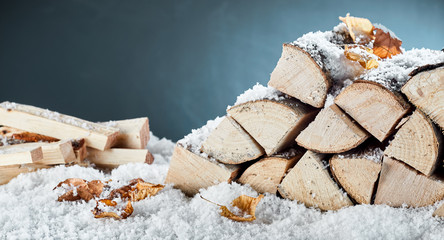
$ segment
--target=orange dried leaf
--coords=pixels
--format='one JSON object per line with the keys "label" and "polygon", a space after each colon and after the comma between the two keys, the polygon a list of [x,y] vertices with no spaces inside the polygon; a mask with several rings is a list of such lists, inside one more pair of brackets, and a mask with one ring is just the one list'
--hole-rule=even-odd
{"label": "orange dried leaf", "polygon": [[373,26],[371,22],[367,19],[365,18],[351,17],[349,13],[347,13],[346,17],[339,17],[340,20],[344,22],[347,26],[347,28],[351,37],[355,43],[368,43],[369,41],[374,39],[373,32]]}
{"label": "orange dried leaf", "polygon": [[59,183],[54,189],[62,187],[66,192],[58,197],[58,201],[73,201],[82,200],[89,201],[95,197],[99,197],[103,190],[104,185],[100,180],[96,180],[89,182],[83,179],[77,178],[69,178],[64,181]]}
{"label": "orange dried leaf", "polygon": [[375,40],[373,44],[373,50],[374,54],[381,58],[390,58],[395,55],[402,53],[401,47],[402,43],[403,42],[390,34],[390,33],[383,30],[379,28],[375,28],[376,32],[375,36]]}
{"label": "orange dried leaf", "polygon": [[[373,52],[373,50],[369,48],[362,46],[355,46],[350,48],[346,45],[344,50],[344,54],[347,59],[358,62],[364,68],[368,70],[369,69],[376,68],[380,65],[379,64],[377,60],[371,57]],[[351,51],[352,48],[358,48],[362,50],[358,51],[361,53]]]}
{"label": "orange dried leaf", "polygon": [[[265,195],[260,195],[256,198],[245,195],[242,195],[237,198],[233,200],[231,204],[235,209],[235,214],[231,211],[225,206],[217,204],[216,205],[220,206],[221,212],[221,216],[228,218],[235,221],[242,222],[248,222],[253,221],[256,219],[255,215],[256,207],[261,200]],[[201,198],[214,204],[216,204],[206,199],[201,196]]]}
{"label": "orange dried leaf", "polygon": [[154,184],[147,182],[140,178],[136,179],[130,180],[130,184],[114,190],[110,193],[110,198],[113,198],[120,197],[123,199],[129,199],[134,202],[142,200],[149,196],[153,196],[157,194],[158,192],[164,188],[164,185],[158,184]]}
{"label": "orange dried leaf", "polygon": [[120,204],[119,204],[115,201],[108,199],[102,199],[98,201],[97,202],[95,209],[92,211],[96,219],[97,218],[104,218],[111,217],[117,219],[125,219],[130,216],[133,212],[133,208],[131,202],[129,200]]}

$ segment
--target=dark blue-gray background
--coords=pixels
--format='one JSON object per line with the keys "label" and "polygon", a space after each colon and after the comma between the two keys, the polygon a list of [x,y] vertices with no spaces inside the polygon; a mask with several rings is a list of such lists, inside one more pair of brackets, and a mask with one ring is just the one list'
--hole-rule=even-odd
{"label": "dark blue-gray background", "polygon": [[365,17],[376,23],[382,23],[396,33],[402,40],[404,49],[423,48],[440,49],[444,47],[444,0],[398,1],[316,1],[312,0],[296,1],[211,1],[171,0],[143,1],[92,0],[14,1],[0,1],[0,61],[1,101],[7,100],[39,106],[94,121],[100,121],[149,116],[151,129],[156,135],[176,140],[214,117],[224,114],[227,105],[234,103],[236,96],[257,82],[265,84],[281,53],[281,44],[295,39],[309,31],[328,30],[339,23],[338,16],[344,16],[348,11],[354,16]]}

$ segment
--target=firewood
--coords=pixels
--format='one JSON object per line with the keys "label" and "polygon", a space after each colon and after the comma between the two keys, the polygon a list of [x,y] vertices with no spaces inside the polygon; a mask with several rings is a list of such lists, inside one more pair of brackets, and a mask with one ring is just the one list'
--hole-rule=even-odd
{"label": "firewood", "polygon": [[49,168],[51,166],[39,164],[16,164],[18,165],[0,166],[0,185],[2,185],[8,183],[9,181],[17,176],[22,173],[26,173],[36,171],[36,170],[45,168]]}
{"label": "firewood", "polygon": [[7,102],[0,103],[0,124],[24,130],[25,131],[36,133],[60,139],[70,139],[85,138],[86,143],[89,147],[101,150],[108,149],[114,144],[119,131],[117,128],[106,127],[100,124],[89,122],[84,120],[31,106]]}
{"label": "firewood", "polygon": [[320,108],[324,106],[325,101],[329,87],[330,88],[330,82],[323,71],[307,52],[296,46],[289,44],[284,44],[282,55],[272,73],[268,85],[277,89],[280,91],[298,99],[303,102],[309,104],[314,107]]}
{"label": "firewood", "polygon": [[76,158],[72,145],[70,141],[58,141],[60,142],[47,143],[43,142],[29,143],[25,143],[28,145],[42,148],[43,155],[43,159],[33,162],[39,164],[50,165],[70,163],[75,162]]}
{"label": "firewood", "polygon": [[288,169],[292,168],[296,163],[302,156],[304,152],[302,151],[297,151],[294,155],[290,157],[282,156],[276,155],[278,156],[267,157],[260,160],[254,163],[245,170],[237,181],[243,184],[248,184],[254,189],[258,192],[263,193],[269,193],[276,194],[278,185],[280,184],[285,174],[287,173]]}
{"label": "firewood", "polygon": [[304,148],[317,152],[324,153],[337,153],[344,152],[356,147],[366,140],[369,136],[369,134],[357,124],[348,116],[334,104],[329,107],[322,109],[313,122],[310,123],[308,127],[301,132],[296,139],[297,143]]}
{"label": "firewood", "polygon": [[146,149],[133,149],[113,148],[102,151],[90,148],[88,148],[88,155],[87,159],[92,163],[99,167],[106,168],[114,168],[124,164],[131,163],[146,163],[150,164],[154,161],[152,154]]}
{"label": "firewood", "polygon": [[425,175],[430,176],[438,165],[440,149],[442,148],[442,138],[441,133],[425,115],[418,108],[403,126],[399,129],[394,138],[386,149],[384,153],[388,156],[404,162]]}
{"label": "firewood", "polygon": [[299,201],[309,207],[317,207],[322,210],[337,210],[341,208],[354,205],[353,204],[346,194],[342,192],[342,191],[332,178],[322,160],[325,159],[325,155],[313,152],[308,150],[284,178],[282,182],[278,187],[279,193],[285,198]]}
{"label": "firewood", "polygon": [[439,125],[442,131],[444,131],[444,63],[433,66],[425,66],[411,73],[411,79],[403,86],[401,90],[413,104],[423,111],[426,114],[435,122]]}
{"label": "firewood", "polygon": [[382,149],[367,147],[366,148],[353,150],[343,154],[335,154],[330,160],[330,167],[332,174],[336,180],[344,189],[357,203],[364,204],[370,204],[375,187],[375,185],[382,167]]}
{"label": "firewood", "polygon": [[119,129],[119,134],[118,134],[116,142],[113,147],[118,148],[142,149],[146,148],[150,137],[149,122],[148,118],[144,117],[142,118],[138,118],[125,120],[113,121],[108,123],[104,123],[105,125],[109,125],[118,129]]}
{"label": "firewood", "polygon": [[279,101],[269,100],[261,100],[240,104],[230,108],[227,112],[237,122],[263,147],[268,156],[280,151],[293,144],[296,137],[308,124],[315,116],[318,111],[309,106],[302,103],[296,100],[289,99]]}
{"label": "firewood", "polygon": [[180,189],[187,195],[191,196],[199,192],[199,189],[211,186],[221,182],[230,182],[236,178],[240,169],[240,165],[225,165],[214,160],[209,159],[196,154],[186,149],[180,145],[176,145],[171,160],[167,176],[166,177],[165,183],[170,184],[174,184],[174,187]]}
{"label": "firewood", "polygon": [[0,166],[4,166],[20,164],[27,164],[40,161],[43,159],[43,154],[41,146],[36,146],[31,143],[26,143],[24,144],[12,145],[0,147]]}
{"label": "firewood", "polygon": [[23,130],[6,126],[2,126],[1,128],[0,126],[0,135],[8,139],[16,140],[19,142],[55,142],[59,141],[59,139],[35,133],[28,132]]}
{"label": "firewood", "polygon": [[375,204],[386,204],[393,207],[399,207],[405,205],[411,207],[421,207],[431,205],[444,198],[444,183],[441,178],[434,175],[430,177],[423,175],[407,165],[401,162],[388,157],[384,157],[382,168],[375,199]]}
{"label": "firewood", "polygon": [[365,129],[374,136],[381,142],[387,138],[394,130],[398,123],[409,110],[410,106],[400,96],[396,95],[381,85],[377,83],[369,81],[356,81],[340,93],[335,99],[335,103],[343,110],[355,120]]}
{"label": "firewood", "polygon": [[88,154],[87,148],[84,139],[80,139],[76,140],[72,140],[71,142],[76,158],[76,163],[82,163],[87,158]]}
{"label": "firewood", "polygon": [[202,151],[208,154],[208,156],[216,159],[220,162],[228,164],[237,164],[256,159],[265,153],[263,149],[241,126],[230,117],[226,116],[224,119],[208,137],[202,144]]}
{"label": "firewood", "polygon": [[444,203],[442,204],[433,212],[433,216],[436,217],[444,217]]}

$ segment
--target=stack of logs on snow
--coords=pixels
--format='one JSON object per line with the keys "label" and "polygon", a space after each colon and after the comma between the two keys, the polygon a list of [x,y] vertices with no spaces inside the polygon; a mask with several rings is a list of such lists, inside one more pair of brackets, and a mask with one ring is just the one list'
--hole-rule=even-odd
{"label": "stack of logs on snow", "polygon": [[2,140],[0,150],[0,184],[4,184],[21,173],[28,172],[43,168],[47,168],[57,165],[69,165],[74,164],[87,165],[92,164],[102,168],[112,168],[122,164],[132,162],[153,163],[153,157],[146,147],[149,140],[149,128],[148,117],[102,123],[95,123],[31,106],[7,102],[2,102],[0,106],[0,136]]}
{"label": "stack of logs on snow", "polygon": [[393,92],[374,82],[357,80],[336,96],[332,105],[323,107],[331,84],[326,74],[306,52],[296,46],[285,44],[282,56],[271,75],[268,85],[285,94],[285,99],[276,100],[264,99],[247,102],[229,108],[226,116],[201,144],[199,153],[193,152],[186,143],[177,143],[165,183],[172,183],[188,195],[194,195],[201,189],[222,182],[236,181],[243,184],[247,184],[260,193],[268,192],[324,210],[335,210],[355,204],[385,204],[396,207],[401,206],[422,207],[444,199],[444,184],[440,175],[442,164],[442,130],[444,126],[444,64],[422,67],[412,72],[409,80],[402,88],[402,92]]}

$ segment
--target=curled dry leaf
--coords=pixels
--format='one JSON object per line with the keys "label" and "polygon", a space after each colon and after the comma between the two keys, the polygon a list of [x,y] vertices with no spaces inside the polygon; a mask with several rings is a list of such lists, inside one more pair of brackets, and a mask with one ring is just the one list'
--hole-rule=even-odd
{"label": "curled dry leaf", "polygon": [[373,55],[373,50],[367,47],[366,47],[359,45],[353,46],[349,46],[345,45],[344,54],[347,59],[358,62],[364,68],[368,70],[369,69],[376,68],[380,65],[379,64],[377,60],[371,56]]}
{"label": "curled dry leaf", "polygon": [[366,44],[370,42],[370,41],[374,39],[373,32],[373,26],[371,22],[367,19],[365,18],[351,17],[349,13],[347,13],[346,17],[339,17],[340,20],[344,22],[347,26],[347,28],[351,37],[355,43]]}
{"label": "curled dry leaf", "polygon": [[256,207],[261,200],[265,195],[260,195],[256,198],[245,195],[242,195],[237,198],[233,200],[231,204],[234,208],[231,212],[226,206],[220,205],[206,199],[201,196],[201,198],[211,203],[215,204],[219,206],[221,210],[221,216],[228,218],[235,221],[242,222],[247,222],[252,221],[256,219],[255,215]]}
{"label": "curled dry leaf", "polygon": [[59,183],[54,189],[54,190],[58,188],[63,188],[66,192],[58,197],[58,201],[72,201],[83,200],[88,201],[96,197],[99,197],[103,190],[104,184],[98,180],[94,180],[89,182],[83,179],[77,178],[69,178],[64,181]]}
{"label": "curled dry leaf", "polygon": [[128,217],[132,214],[134,209],[133,208],[130,200],[119,202],[108,199],[102,199],[98,201],[97,202],[96,206],[92,211],[93,213],[95,218],[104,218],[111,217],[117,219],[124,219]]}
{"label": "curled dry leaf", "polygon": [[147,182],[140,178],[136,179],[130,180],[130,184],[122,187],[118,189],[113,190],[110,194],[109,198],[114,198],[119,197],[123,199],[128,199],[134,202],[142,200],[149,196],[153,196],[157,194],[158,192],[164,188],[164,185],[158,184],[154,184]]}
{"label": "curled dry leaf", "polygon": [[376,32],[375,36],[375,40],[373,44],[373,50],[374,54],[381,58],[390,58],[395,55],[402,53],[401,47],[402,43],[403,42],[394,36],[391,36],[391,34],[379,28],[375,28]]}

